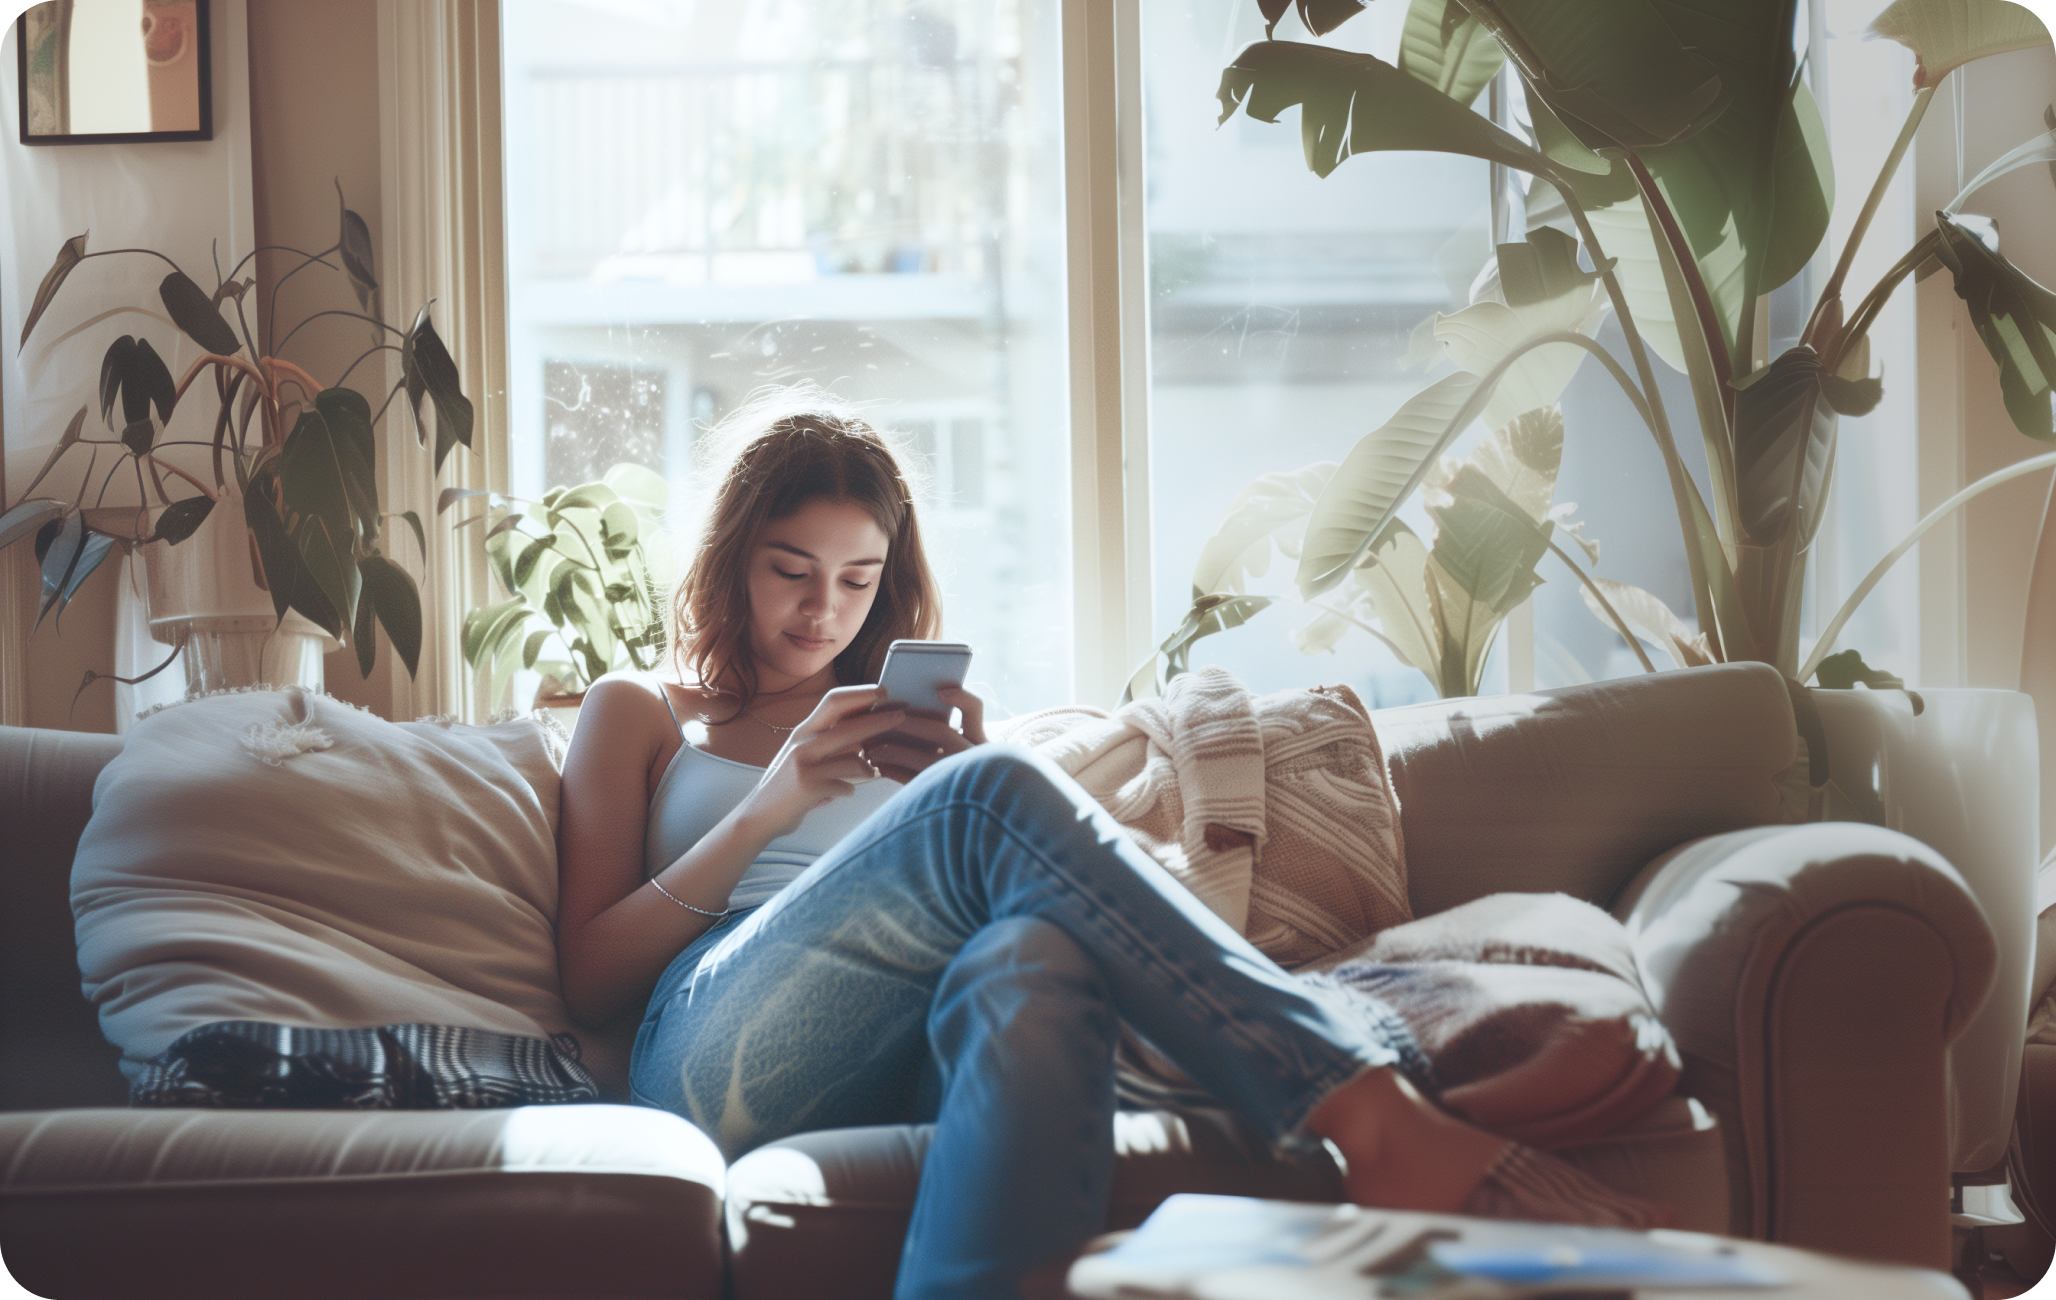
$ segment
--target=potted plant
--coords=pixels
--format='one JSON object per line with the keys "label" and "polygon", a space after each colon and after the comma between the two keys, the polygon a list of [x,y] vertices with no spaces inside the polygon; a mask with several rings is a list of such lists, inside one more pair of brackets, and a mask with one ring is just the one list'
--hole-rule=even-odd
{"label": "potted plant", "polygon": [[[249,684],[277,654],[237,661],[237,639],[353,646],[361,673],[370,675],[380,626],[411,675],[418,666],[423,621],[416,581],[388,551],[377,486],[377,426],[402,391],[424,448],[433,424],[435,466],[472,435],[473,410],[425,304],[404,332],[367,313],[376,284],[368,226],[339,194],[337,243],[319,253],[265,246],[244,257],[208,290],[164,254],[143,247],[90,251],[84,233],[65,241],[32,300],[18,345],[25,348],[45,313],[81,266],[103,256],[157,258],[169,267],[156,294],[165,318],[203,352],[176,380],[148,337],[121,333],[104,350],[98,387],[101,433],[88,430],[89,407],[80,407],[23,496],[0,515],[0,547],[32,540],[44,580],[38,621],[69,603],[87,577],[116,549],[140,548],[150,569],[153,625],[182,624],[195,686]],[[377,354],[398,353],[400,378],[377,404],[354,388],[324,385],[279,353],[300,328],[324,315],[368,323],[380,336],[340,379]],[[277,283],[316,265],[347,278],[360,308],[318,311],[273,342],[258,337],[245,306],[260,253],[293,259]],[[164,428],[182,401],[210,402],[212,434],[201,473],[179,464]],[[32,495],[60,462],[83,455],[89,463],[71,500]],[[422,551],[426,535],[416,512],[402,511]],[[158,316],[150,307],[131,304],[116,310]],[[298,658],[311,658],[319,685],[317,648]]]}
{"label": "potted plant", "polygon": [[599,481],[550,488],[538,501],[474,490],[445,489],[437,509],[440,514],[467,500],[481,498],[485,509],[458,522],[457,527],[484,526],[484,551],[507,600],[472,610],[463,621],[462,646],[465,660],[488,684],[488,698],[497,701],[520,669],[543,674],[536,705],[566,712],[573,723],[586,687],[608,671],[655,669],[664,641],[658,574],[645,545],[660,531],[669,490],[661,475],[636,464],[617,464]]}
{"label": "potted plant", "polygon": [[[1588,355],[1620,387],[1664,456],[1696,605],[1689,622],[1649,593],[1583,576],[1590,591],[1680,665],[1759,659],[1800,683],[1819,670],[1854,605],[1935,520],[2005,479],[2056,464],[2056,455],[2036,456],[1973,484],[1930,515],[1872,571],[1802,660],[1798,624],[1806,555],[1827,502],[1839,416],[1874,408],[1884,387],[1870,372],[1868,334],[1883,304],[1908,277],[1945,270],[1994,362],[2007,411],[2023,435],[2055,442],[2056,298],[2002,256],[1994,227],[1965,209],[1982,185],[2018,167],[2056,160],[2056,132],[2039,132],[1974,178],[1879,282],[1859,295],[1846,282],[1855,254],[1939,84],[1978,57],[2049,44],[2049,32],[2028,9],[1994,0],[1896,0],[1872,29],[1911,48],[1917,57],[1914,104],[1794,348],[1756,365],[1755,303],[1811,263],[1827,232],[1833,167],[1795,43],[1796,0],[1740,0],[1709,7],[1654,0],[1411,0],[1399,63],[1310,42],[1267,39],[1244,49],[1221,75],[1222,121],[1239,111],[1261,122],[1298,107],[1308,167],[1323,177],[1356,152],[1415,149],[1469,155],[1529,175],[1527,239],[1503,244],[1471,307],[1435,321],[1434,332],[1455,367],[1350,449],[1301,511],[1259,530],[1231,514],[1242,552],[1262,555],[1223,569],[1219,590],[1197,584],[1180,652],[1282,541],[1289,549],[1298,597],[1337,605],[1388,630],[1418,608],[1390,594],[1413,568],[1396,515],[1450,443],[1481,414],[1492,427],[1552,403]],[[1958,1088],[1957,1168],[2003,1152],[2018,1064],[2035,841],[2033,791],[1971,768],[2033,759],[2031,706],[2013,692],[1927,693],[1918,735],[1911,698],[1831,693],[1811,738],[1813,785],[1844,775],[1815,809],[1883,821],[1926,840],[1963,869],[2002,932],[2000,989],[1956,1051],[1958,1078],[2005,1079],[2009,1089]],[[1687,469],[1651,357],[1687,373],[1710,492],[1702,494]],[[1533,129],[1524,138],[1470,107],[1505,61],[1518,71]],[[1362,11],[1358,0],[1258,0],[1271,32],[1291,7],[1317,37]],[[1593,339],[1602,312],[1615,314],[1627,344],[1625,362]],[[1872,676],[1858,658],[1840,662],[1837,685]],[[1919,765],[1919,755],[1944,754],[1945,774]]]}

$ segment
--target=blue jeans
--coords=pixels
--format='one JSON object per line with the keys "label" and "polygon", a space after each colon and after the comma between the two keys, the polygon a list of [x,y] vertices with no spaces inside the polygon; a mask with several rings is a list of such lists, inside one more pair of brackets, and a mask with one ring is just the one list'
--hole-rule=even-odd
{"label": "blue jeans", "polygon": [[[1334,1005],[1260,954],[1137,847],[1091,797],[1057,767],[1025,750],[986,745],[936,764],[764,906],[708,932],[683,951],[662,977],[635,1042],[630,1076],[635,1100],[681,1114],[710,1134],[728,1159],[798,1131],[936,1119],[896,1287],[899,1300],[1014,1296],[1019,1276],[1076,1248],[1103,1227],[1112,1172],[1113,1050],[1122,1020],[1274,1140],[1293,1134],[1327,1093],[1369,1067],[1396,1063],[1409,1048],[1359,1009]],[[940,1076],[939,1100],[923,1085],[924,1070]]]}

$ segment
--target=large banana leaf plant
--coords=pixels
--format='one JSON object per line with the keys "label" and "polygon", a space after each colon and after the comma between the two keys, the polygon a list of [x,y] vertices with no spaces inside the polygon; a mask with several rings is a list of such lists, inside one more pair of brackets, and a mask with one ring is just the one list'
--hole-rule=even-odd
{"label": "large banana leaf plant", "polygon": [[[132,312],[165,319],[203,352],[176,381],[149,338],[124,333],[109,343],[100,367],[97,404],[105,435],[87,431],[90,405],[78,409],[21,499],[0,514],[0,548],[32,538],[43,576],[39,621],[64,608],[94,570],[117,548],[178,544],[193,536],[220,501],[238,501],[252,543],[254,583],[268,591],[277,619],[294,610],[351,647],[366,677],[375,661],[375,625],[382,628],[411,675],[418,667],[423,624],[417,582],[387,551],[377,483],[377,428],[394,399],[405,392],[419,443],[426,449],[430,425],[422,399],[433,409],[434,464],[438,472],[453,446],[470,446],[474,412],[425,304],[405,331],[368,314],[376,284],[369,227],[339,196],[337,243],[319,253],[266,246],[243,258],[208,291],[166,255],[144,247],[89,251],[85,234],[65,240],[31,303],[17,347],[24,347],[77,268],[99,257],[154,257],[171,268],[158,285],[158,307],[127,305],[104,315]],[[324,385],[279,353],[300,328],[324,315],[369,323],[380,337],[344,371],[343,380],[378,353],[398,354],[400,377],[376,408],[356,389]],[[244,299],[255,286],[254,260],[269,252],[292,260],[271,288],[316,265],[348,279],[360,309],[314,312],[271,346],[252,329]],[[212,403],[209,479],[178,464],[164,430],[178,405],[196,395]],[[32,495],[60,462],[84,454],[88,462],[71,501]],[[425,554],[425,533],[417,512],[401,511],[419,549]]]}
{"label": "large banana leaf plant", "polygon": [[[1993,224],[1963,211],[1974,191],[2008,170],[2056,158],[2056,129],[2037,134],[1975,178],[1877,284],[1855,298],[1846,283],[1856,253],[1940,83],[1978,57],[2049,44],[2049,32],[2030,11],[2004,0],[1897,0],[1876,19],[1873,32],[1908,45],[1918,57],[1913,106],[1794,347],[1759,362],[1755,304],[1812,262],[1826,236],[1835,183],[1823,124],[1795,44],[1796,0],[1411,0],[1398,61],[1271,35],[1296,3],[1301,24],[1319,38],[1364,9],[1359,0],[1258,0],[1268,33],[1222,71],[1221,121],[1238,112],[1266,123],[1297,107],[1308,168],[1325,177],[1352,155],[1386,149],[1471,155],[1528,175],[1526,240],[1503,244],[1473,306],[1435,321],[1435,336],[1456,368],[1351,448],[1292,527],[1297,595],[1313,603],[1347,583],[1367,586],[1404,546],[1397,513],[1453,440],[1481,415],[1493,428],[1552,404],[1588,355],[1619,385],[1662,453],[1690,570],[1696,629],[1650,593],[1581,575],[1590,603],[1640,651],[1637,632],[1681,664],[1758,659],[1803,682],[1877,578],[1937,517],[2002,479],[2056,462],[2036,456],[1973,485],[1929,517],[1871,573],[1801,663],[1798,620],[1805,561],[1828,500],[1839,418],[1875,408],[1883,382],[1870,374],[1868,333],[1885,301],[1906,278],[1946,270],[1997,367],[2006,408],[2023,435],[2055,442],[2056,298],[2000,254]],[[1192,611],[1160,653],[1174,676],[1197,638],[1250,617],[1256,598],[1199,567]],[[1709,491],[1694,483],[1655,377],[1656,360],[1688,374]],[[1517,134],[1472,107],[1507,62],[1522,81],[1532,129]],[[1626,364],[1594,340],[1602,313],[1616,315],[1626,343]],[[1250,521],[1232,512],[1222,531],[1253,547]],[[1408,654],[1446,692],[1456,683]],[[1155,668],[1145,665],[1130,690],[1149,687]]]}

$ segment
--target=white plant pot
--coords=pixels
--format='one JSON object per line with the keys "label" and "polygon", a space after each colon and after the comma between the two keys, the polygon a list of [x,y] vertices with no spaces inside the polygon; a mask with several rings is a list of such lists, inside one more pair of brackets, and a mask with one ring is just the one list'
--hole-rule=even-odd
{"label": "white plant pot", "polygon": [[323,658],[342,644],[296,611],[289,611],[282,623],[275,615],[270,594],[257,585],[258,565],[244,520],[241,495],[230,487],[193,535],[175,546],[155,542],[140,549],[145,562],[148,623],[154,639],[166,645],[186,641],[181,660],[190,693],[257,685],[298,685],[320,691],[325,684]]}
{"label": "white plant pot", "polygon": [[1951,1049],[1948,1081],[1953,1171],[1987,1170],[2006,1157],[2023,1054],[2034,950],[2034,881],[2039,855],[2039,749],[2033,701],[2021,692],[1971,689],[1917,690],[1925,706],[1917,717],[1906,693],[1894,690],[1813,690],[1827,738],[1832,781],[1826,792],[1825,819],[1872,822],[1908,834],[1938,852],[1958,869],[1981,905],[1997,939],[1998,965],[1994,986],[1985,1004]]}

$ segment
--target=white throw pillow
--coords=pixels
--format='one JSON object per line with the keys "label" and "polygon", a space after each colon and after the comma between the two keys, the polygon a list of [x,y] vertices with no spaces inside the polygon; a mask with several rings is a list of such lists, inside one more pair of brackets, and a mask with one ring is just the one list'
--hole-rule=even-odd
{"label": "white throw pillow", "polygon": [[[152,713],[129,730],[122,752],[101,773],[73,869],[72,898],[84,990],[131,1076],[186,1031],[209,1022],[244,1019],[337,1029],[408,1021],[452,1024],[522,1035],[551,1035],[572,1028],[559,993],[554,937],[559,746],[543,722],[524,718],[488,726],[390,722],[320,694],[291,688],[214,695]],[[620,1066],[588,1049],[585,1062],[604,1083]],[[582,1044],[610,1056],[589,1034]]]}

